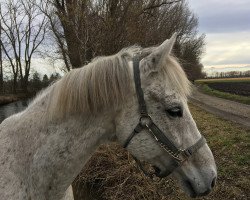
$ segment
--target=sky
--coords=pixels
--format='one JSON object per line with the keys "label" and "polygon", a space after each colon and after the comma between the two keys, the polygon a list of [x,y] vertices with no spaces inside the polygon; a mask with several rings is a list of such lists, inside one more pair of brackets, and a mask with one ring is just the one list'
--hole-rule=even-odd
{"label": "sky", "polygon": [[[31,61],[31,69],[30,73],[31,73],[30,77],[31,79],[34,72],[38,72],[40,76],[40,79],[42,79],[45,74],[49,77],[53,74],[59,73],[62,77],[64,74],[64,73],[62,69],[64,65],[62,60],[58,60],[55,62],[53,62],[49,59],[44,59],[33,57]],[[3,64],[5,67],[3,69],[4,73],[4,77],[6,80],[10,79],[12,72],[11,68],[8,63],[9,62],[3,62]]]}
{"label": "sky", "polygon": [[206,43],[205,52],[202,59],[202,62],[205,68],[212,68],[237,67],[250,66],[250,0],[188,0],[191,10],[198,16],[199,20],[199,33],[206,33]]}
{"label": "sky", "polygon": [[[199,19],[199,30],[200,34],[205,33],[206,35],[206,43],[205,52],[202,58],[202,64],[204,65],[205,71],[212,68],[218,70],[226,67],[232,70],[250,70],[250,0],[186,0],[189,4],[190,8],[196,15]],[[42,74],[46,74],[50,75],[55,72],[59,72],[59,69],[63,63],[58,63],[56,67],[45,61],[46,60],[41,61],[35,58],[33,61],[34,70]],[[0,0],[0,2],[4,2],[6,0]]]}

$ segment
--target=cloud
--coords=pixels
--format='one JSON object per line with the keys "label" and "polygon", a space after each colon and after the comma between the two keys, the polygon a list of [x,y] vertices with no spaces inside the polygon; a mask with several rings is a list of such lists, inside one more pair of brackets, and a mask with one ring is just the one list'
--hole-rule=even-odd
{"label": "cloud", "polygon": [[37,58],[33,58],[32,61],[31,68],[32,66],[32,71],[37,71],[42,77],[44,74],[48,74],[46,75],[50,76],[54,73],[60,73],[58,74],[62,75],[64,74],[62,70],[61,69],[63,65],[63,61],[61,60],[56,61],[58,62],[53,62],[53,63],[48,59]]}
{"label": "cloud", "polygon": [[202,61],[205,66],[216,65],[237,64],[249,64],[250,62],[250,58],[249,54],[250,50],[250,36],[249,32],[241,32],[236,34],[234,33],[212,34],[207,34],[206,41],[207,45],[206,46],[206,52],[203,57]]}
{"label": "cloud", "polygon": [[[41,80],[45,74],[49,77],[53,74],[55,73],[59,73],[62,77],[64,74],[64,72],[60,69],[62,69],[64,65],[62,60],[58,60],[58,61],[52,63],[49,59],[37,58],[32,58],[31,64],[30,77],[31,79],[34,72],[38,72],[40,76]],[[9,79],[12,75],[11,66],[10,68],[8,60],[4,60],[3,65],[4,74],[6,79]]]}
{"label": "cloud", "polygon": [[192,10],[196,13],[199,18],[199,28],[200,32],[206,34],[206,52],[203,57],[202,62],[205,67],[223,65],[245,65],[250,64],[250,0],[239,0],[241,1],[234,0],[198,0],[188,0],[189,4]]}
{"label": "cloud", "polygon": [[219,0],[221,1],[215,0],[189,0],[189,4],[191,8],[199,17],[200,29],[201,32],[213,33],[217,32],[221,33],[225,32],[250,31],[250,0],[239,0],[241,1],[233,0]]}

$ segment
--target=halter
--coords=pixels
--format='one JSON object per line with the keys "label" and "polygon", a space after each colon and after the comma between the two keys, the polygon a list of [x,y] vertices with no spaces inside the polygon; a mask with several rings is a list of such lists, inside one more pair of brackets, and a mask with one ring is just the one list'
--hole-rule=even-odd
{"label": "halter", "polygon": [[[140,59],[139,57],[133,57],[133,61],[134,81],[139,105],[140,117],[139,122],[125,142],[123,146],[125,148],[127,148],[130,142],[133,138],[135,136],[145,129],[150,133],[163,150],[170,154],[173,159],[174,163],[168,171],[167,175],[171,174],[177,167],[181,166],[183,162],[193,155],[196,151],[202,147],[206,142],[205,138],[202,136],[196,143],[189,147],[183,150],[178,148],[160,129],[153,121],[149,114],[148,114],[143,91],[141,87],[140,71],[139,67]],[[150,174],[143,168],[139,160],[134,158],[137,163],[145,175],[152,177],[153,174],[156,174],[156,172]]]}

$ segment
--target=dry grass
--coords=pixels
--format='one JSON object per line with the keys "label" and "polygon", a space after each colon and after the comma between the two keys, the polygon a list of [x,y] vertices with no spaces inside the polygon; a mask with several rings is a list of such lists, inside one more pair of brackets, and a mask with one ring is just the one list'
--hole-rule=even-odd
{"label": "dry grass", "polygon": [[[144,176],[137,168],[131,156],[117,144],[112,144],[107,146],[102,146],[94,155],[80,175],[76,180],[74,187],[78,196],[77,200],[88,200],[92,199],[103,200],[115,200],[119,199],[124,200],[138,200],[142,199],[149,200],[160,199],[185,200],[190,199],[183,193],[174,180],[170,179],[165,179],[161,180],[156,178],[154,181]],[[250,193],[249,156],[249,132],[243,128],[230,122],[218,118],[190,104],[192,113],[200,130],[206,137],[211,148],[214,153],[218,168],[219,177],[217,185],[214,190],[209,196],[198,199],[228,200],[230,199],[245,200]],[[89,196],[83,199],[82,195]],[[86,189],[81,189],[84,184]]]}
{"label": "dry grass", "polygon": [[171,187],[173,181],[162,181],[156,178],[152,183],[152,180],[144,176],[138,168],[136,167],[135,162],[129,154],[123,149],[118,145],[114,143],[109,145],[103,146],[98,150],[89,162],[86,167],[82,174],[78,177],[78,181],[83,181],[88,183],[88,188],[92,188],[92,196],[95,197],[91,199],[96,199],[96,196],[102,196],[97,199],[112,199],[135,200],[142,199],[146,200],[153,199],[162,199],[163,196],[166,196],[173,191]]}

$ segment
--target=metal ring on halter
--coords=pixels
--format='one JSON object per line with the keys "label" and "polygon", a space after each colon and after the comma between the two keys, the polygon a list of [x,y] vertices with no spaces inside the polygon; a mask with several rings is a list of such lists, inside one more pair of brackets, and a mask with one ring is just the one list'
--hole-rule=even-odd
{"label": "metal ring on halter", "polygon": [[150,115],[146,114],[141,114],[141,116],[139,120],[140,125],[143,127],[145,127],[151,123],[152,123],[152,119]]}

